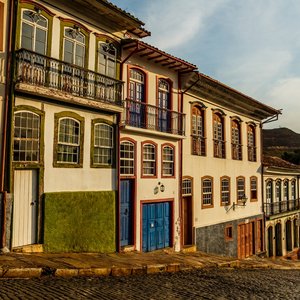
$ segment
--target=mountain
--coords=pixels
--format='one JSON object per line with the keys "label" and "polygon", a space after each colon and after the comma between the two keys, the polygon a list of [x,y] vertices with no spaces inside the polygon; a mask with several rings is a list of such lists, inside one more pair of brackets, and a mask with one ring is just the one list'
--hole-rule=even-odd
{"label": "mountain", "polygon": [[276,156],[288,161],[294,164],[300,164],[300,134],[296,133],[288,128],[278,128],[274,129],[263,129],[263,153],[266,155]]}

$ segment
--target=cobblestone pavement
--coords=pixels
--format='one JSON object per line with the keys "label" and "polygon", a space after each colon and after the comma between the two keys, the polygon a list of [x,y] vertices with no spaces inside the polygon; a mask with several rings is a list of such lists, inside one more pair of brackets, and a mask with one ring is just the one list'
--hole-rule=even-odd
{"label": "cobblestone pavement", "polygon": [[257,270],[229,269],[207,269],[186,272],[170,273],[136,276],[121,277],[75,278],[64,278],[44,277],[37,279],[0,279],[0,299],[144,299],[217,299],[221,300],[228,299],[300,299],[300,270]]}

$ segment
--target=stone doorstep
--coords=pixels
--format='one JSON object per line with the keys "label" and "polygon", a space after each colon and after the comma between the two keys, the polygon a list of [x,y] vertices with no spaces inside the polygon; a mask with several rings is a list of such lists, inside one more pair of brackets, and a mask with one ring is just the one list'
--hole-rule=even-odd
{"label": "stone doorstep", "polygon": [[33,244],[31,245],[27,245],[13,248],[12,251],[12,252],[19,253],[43,253],[43,245],[41,244]]}
{"label": "stone doorstep", "polygon": [[184,245],[181,251],[183,253],[191,253],[196,252],[197,248],[196,250],[196,245],[186,245],[185,247]]}

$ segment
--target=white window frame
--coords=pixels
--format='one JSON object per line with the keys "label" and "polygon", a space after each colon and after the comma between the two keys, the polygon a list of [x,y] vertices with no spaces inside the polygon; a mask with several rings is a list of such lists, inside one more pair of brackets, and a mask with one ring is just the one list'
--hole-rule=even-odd
{"label": "white window frame", "polygon": [[[163,176],[167,177],[171,177],[175,175],[175,167],[174,169],[175,164],[174,160],[175,158],[174,147],[168,146],[163,146],[162,155],[162,164]],[[165,150],[171,151],[165,154]]]}
{"label": "white window frame", "polygon": [[157,150],[155,145],[150,143],[144,143],[142,149],[142,175],[148,177],[155,177],[156,175],[156,166]]}
{"label": "white window frame", "polygon": [[[133,142],[126,140],[120,142],[120,172],[121,176],[134,176],[135,174],[135,145]],[[128,172],[124,172],[125,170],[130,171]]]}

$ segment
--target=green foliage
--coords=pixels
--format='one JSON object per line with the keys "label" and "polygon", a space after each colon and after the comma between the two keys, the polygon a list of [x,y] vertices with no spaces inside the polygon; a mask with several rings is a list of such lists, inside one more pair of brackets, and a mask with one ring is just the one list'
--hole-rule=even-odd
{"label": "green foliage", "polygon": [[72,192],[46,193],[44,196],[44,250],[50,252],[98,252],[107,253],[116,251],[116,199],[115,192],[109,191],[101,192]]}

